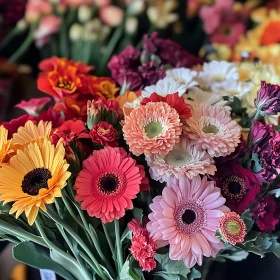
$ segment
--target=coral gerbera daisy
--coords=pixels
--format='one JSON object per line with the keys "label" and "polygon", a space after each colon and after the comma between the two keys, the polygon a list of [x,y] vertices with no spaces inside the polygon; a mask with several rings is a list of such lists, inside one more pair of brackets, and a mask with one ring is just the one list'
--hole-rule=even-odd
{"label": "coral gerbera daisy", "polygon": [[46,138],[50,140],[50,136],[52,128],[52,123],[50,122],[46,122],[40,121],[38,125],[35,124],[30,120],[26,122],[24,126],[18,128],[18,132],[13,134],[12,143],[16,148],[22,147],[24,145],[34,141],[38,141],[40,138],[42,141]]}
{"label": "coral gerbera daisy", "polygon": [[45,204],[53,203],[55,197],[61,197],[61,190],[66,184],[67,179],[71,176],[67,170],[69,166],[64,159],[65,151],[61,142],[55,147],[46,139],[41,143],[30,143],[22,150],[18,150],[16,155],[11,158],[8,164],[2,164],[0,170],[0,201],[4,201],[4,204],[10,202],[15,201],[10,211],[10,215],[16,212],[17,219],[24,211],[28,219],[28,223],[31,225],[33,224],[40,208],[46,212],[46,208]]}
{"label": "coral gerbera daisy", "polygon": [[230,213],[225,213],[223,217],[220,219],[219,224],[219,229],[221,233],[227,242],[228,241],[230,244],[235,245],[238,243],[243,242],[246,234],[246,226],[245,224],[238,214],[234,212],[228,212]]}
{"label": "coral gerbera daisy", "polygon": [[150,174],[153,180],[157,180],[161,182],[166,182],[170,178],[175,178],[179,179],[185,176],[191,179],[196,176],[200,174],[205,175],[205,174],[214,175],[216,168],[214,164],[214,161],[207,152],[202,150],[196,145],[191,145],[186,138],[182,138],[180,143],[176,144],[172,150],[166,155],[156,154],[146,158],[148,164],[150,168]]}
{"label": "coral gerbera daisy", "polygon": [[8,130],[2,126],[0,126],[0,163],[5,162],[7,158],[7,156],[13,152],[13,151],[10,146],[11,142],[12,141],[8,140]]}
{"label": "coral gerbera daisy", "polygon": [[96,151],[87,159],[83,163],[83,168],[78,175],[76,180],[75,187],[77,194],[75,198],[77,201],[81,201],[81,208],[87,211],[90,216],[94,216],[101,219],[103,223],[111,222],[115,219],[119,219],[125,215],[126,209],[132,209],[133,207],[132,201],[140,191],[141,185],[146,179],[143,166],[137,165],[136,161],[129,156],[123,148],[119,148],[105,147],[104,149]]}
{"label": "coral gerbera daisy", "polygon": [[125,120],[123,128],[124,137],[132,153],[138,156],[144,153],[147,156],[157,153],[167,154],[172,149],[175,144],[179,142],[179,137],[182,131],[179,116],[176,110],[164,102],[150,102],[144,106],[136,107]]}
{"label": "coral gerbera daisy", "polygon": [[193,113],[191,118],[185,120],[186,124],[183,128],[185,136],[191,139],[204,149],[213,157],[225,156],[231,154],[235,149],[240,141],[241,132],[241,128],[236,122],[231,119],[230,113],[221,107],[215,107],[208,104],[203,103],[198,106],[193,106]]}
{"label": "coral gerbera daisy", "polygon": [[216,188],[213,181],[207,181],[206,177],[201,178],[198,176],[191,180],[186,178],[179,180],[169,180],[166,187],[163,190],[162,196],[156,196],[150,206],[152,212],[149,216],[150,221],[147,225],[147,228],[153,238],[157,239],[158,243],[162,246],[170,244],[169,257],[173,260],[183,260],[187,267],[192,267],[197,263],[201,266],[203,256],[210,257],[215,257],[218,251],[223,248],[223,244],[216,235],[218,228],[220,218],[225,214],[223,213],[230,211],[224,206],[225,200],[221,195],[219,188]]}

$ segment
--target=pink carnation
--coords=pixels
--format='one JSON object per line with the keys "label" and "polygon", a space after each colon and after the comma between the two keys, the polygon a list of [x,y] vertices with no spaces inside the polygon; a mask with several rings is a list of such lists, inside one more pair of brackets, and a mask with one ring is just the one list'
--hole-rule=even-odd
{"label": "pink carnation", "polygon": [[28,101],[22,101],[14,107],[20,108],[30,115],[37,116],[42,110],[51,100],[52,99],[48,97],[44,97],[42,98],[35,98],[31,99]]}

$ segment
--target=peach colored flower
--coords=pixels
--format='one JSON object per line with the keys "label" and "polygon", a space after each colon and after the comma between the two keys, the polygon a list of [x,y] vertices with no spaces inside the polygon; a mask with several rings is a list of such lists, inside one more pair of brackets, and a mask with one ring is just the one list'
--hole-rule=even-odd
{"label": "peach colored flower", "polygon": [[49,42],[50,38],[50,35],[55,34],[59,31],[62,21],[62,19],[61,18],[54,15],[47,15],[41,19],[38,27],[35,31],[34,35],[35,37],[36,45],[39,47],[41,47]]}
{"label": "peach colored flower", "polygon": [[122,21],[124,17],[124,14],[123,10],[118,7],[111,5],[110,6],[106,6],[101,8],[100,11],[100,17],[103,22],[111,27],[116,27],[121,24]]}
{"label": "peach colored flower", "polygon": [[50,14],[52,11],[52,7],[49,1],[47,0],[29,0],[26,6],[25,19],[30,22],[36,21],[41,15],[43,15]]}
{"label": "peach colored flower", "polygon": [[65,4],[70,6],[76,8],[82,5],[90,5],[94,3],[94,0],[63,0]]}
{"label": "peach colored flower", "polygon": [[124,137],[132,153],[138,156],[143,153],[147,156],[158,153],[162,154],[166,154],[173,149],[174,145],[179,142],[179,138],[182,132],[181,125],[178,113],[165,102],[157,102],[155,103],[151,102],[143,106],[137,107],[126,117],[123,128]]}
{"label": "peach colored flower", "polygon": [[203,104],[193,106],[193,110],[192,117],[184,121],[186,124],[183,128],[185,136],[189,138],[199,145],[202,149],[207,150],[210,156],[214,157],[225,156],[230,154],[235,151],[235,149],[240,141],[241,132],[241,128],[236,122],[232,120],[229,112],[222,107],[215,107],[205,103],[201,103]]}

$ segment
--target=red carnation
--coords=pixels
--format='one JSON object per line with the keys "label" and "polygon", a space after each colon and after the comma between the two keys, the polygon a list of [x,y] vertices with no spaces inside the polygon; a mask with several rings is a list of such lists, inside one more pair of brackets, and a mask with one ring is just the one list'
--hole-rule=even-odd
{"label": "red carnation", "polygon": [[171,94],[167,94],[167,96],[165,97],[163,97],[154,92],[150,97],[147,97],[142,100],[141,105],[145,105],[150,102],[165,102],[171,107],[175,109],[179,115],[180,119],[187,119],[191,117],[191,112],[190,105],[186,103],[185,102],[184,97],[179,97],[179,96],[178,92]]}
{"label": "red carnation", "polygon": [[134,258],[138,261],[139,261],[139,264],[143,271],[150,271],[156,267],[156,262],[154,258],[156,251],[156,242],[150,235],[146,228],[143,228],[139,221],[137,219],[133,219],[132,221],[128,223],[128,228],[132,231],[133,235],[132,239],[131,240],[132,246],[131,244],[130,250]]}
{"label": "red carnation", "polygon": [[270,231],[275,230],[275,226],[278,224],[280,216],[279,209],[273,196],[270,196],[272,195],[261,198],[251,209],[252,216],[261,231]]}
{"label": "red carnation", "polygon": [[94,143],[103,145],[104,146],[109,146],[114,147],[118,146],[118,142],[117,141],[118,137],[118,133],[116,129],[110,124],[105,121],[100,121],[100,122],[93,126],[92,130],[90,131],[90,135]]}

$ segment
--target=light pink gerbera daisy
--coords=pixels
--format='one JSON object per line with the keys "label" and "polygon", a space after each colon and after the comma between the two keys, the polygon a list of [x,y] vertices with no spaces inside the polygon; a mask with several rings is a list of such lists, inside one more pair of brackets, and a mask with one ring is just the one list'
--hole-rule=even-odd
{"label": "light pink gerbera daisy", "polygon": [[82,202],[81,204],[81,208],[87,211],[90,216],[94,216],[101,219],[103,223],[111,222],[115,219],[119,219],[125,215],[126,209],[133,209],[132,199],[134,199],[139,192],[142,186],[141,185],[147,183],[143,166],[137,164],[137,162],[129,156],[123,148],[119,148],[105,147],[104,149],[96,151],[87,159],[83,163],[83,168],[78,175],[74,187],[77,193],[75,199]]}
{"label": "light pink gerbera daisy", "polygon": [[176,144],[172,150],[166,155],[156,154],[146,158],[146,160],[150,168],[150,174],[153,179],[162,182],[166,182],[170,178],[174,178],[179,179],[185,176],[191,179],[200,174],[203,175],[207,174],[214,175],[216,168],[214,161],[210,155],[204,150],[204,151],[196,145],[191,145],[187,138],[182,138],[180,143]]}
{"label": "light pink gerbera daisy", "polygon": [[186,178],[179,180],[169,180],[166,187],[163,190],[162,196],[156,196],[150,206],[152,213],[148,215],[150,220],[147,225],[147,228],[153,238],[157,239],[159,247],[170,244],[169,258],[173,260],[183,260],[187,267],[192,267],[197,263],[201,266],[203,256],[209,257],[213,257],[224,247],[222,242],[216,235],[216,231],[218,230],[219,220],[229,209],[224,205],[225,199],[221,196],[219,188],[215,187],[213,181],[207,181],[206,177],[201,178],[198,176],[190,180]]}
{"label": "light pink gerbera daisy", "polygon": [[161,154],[166,154],[172,149],[175,144],[179,142],[179,137],[182,131],[179,116],[176,110],[172,108],[165,102],[151,102],[143,106],[137,107],[125,118],[125,122],[123,128],[124,137],[132,153],[138,156],[144,153],[147,156],[158,153]]}
{"label": "light pink gerbera daisy", "polygon": [[208,153],[213,157],[225,156],[230,154],[235,151],[235,149],[240,142],[241,128],[236,122],[232,120],[229,112],[222,107],[215,107],[205,103],[201,103],[203,104],[193,106],[192,117],[186,120],[183,128],[185,136],[189,138],[199,145],[202,149],[207,150]]}

